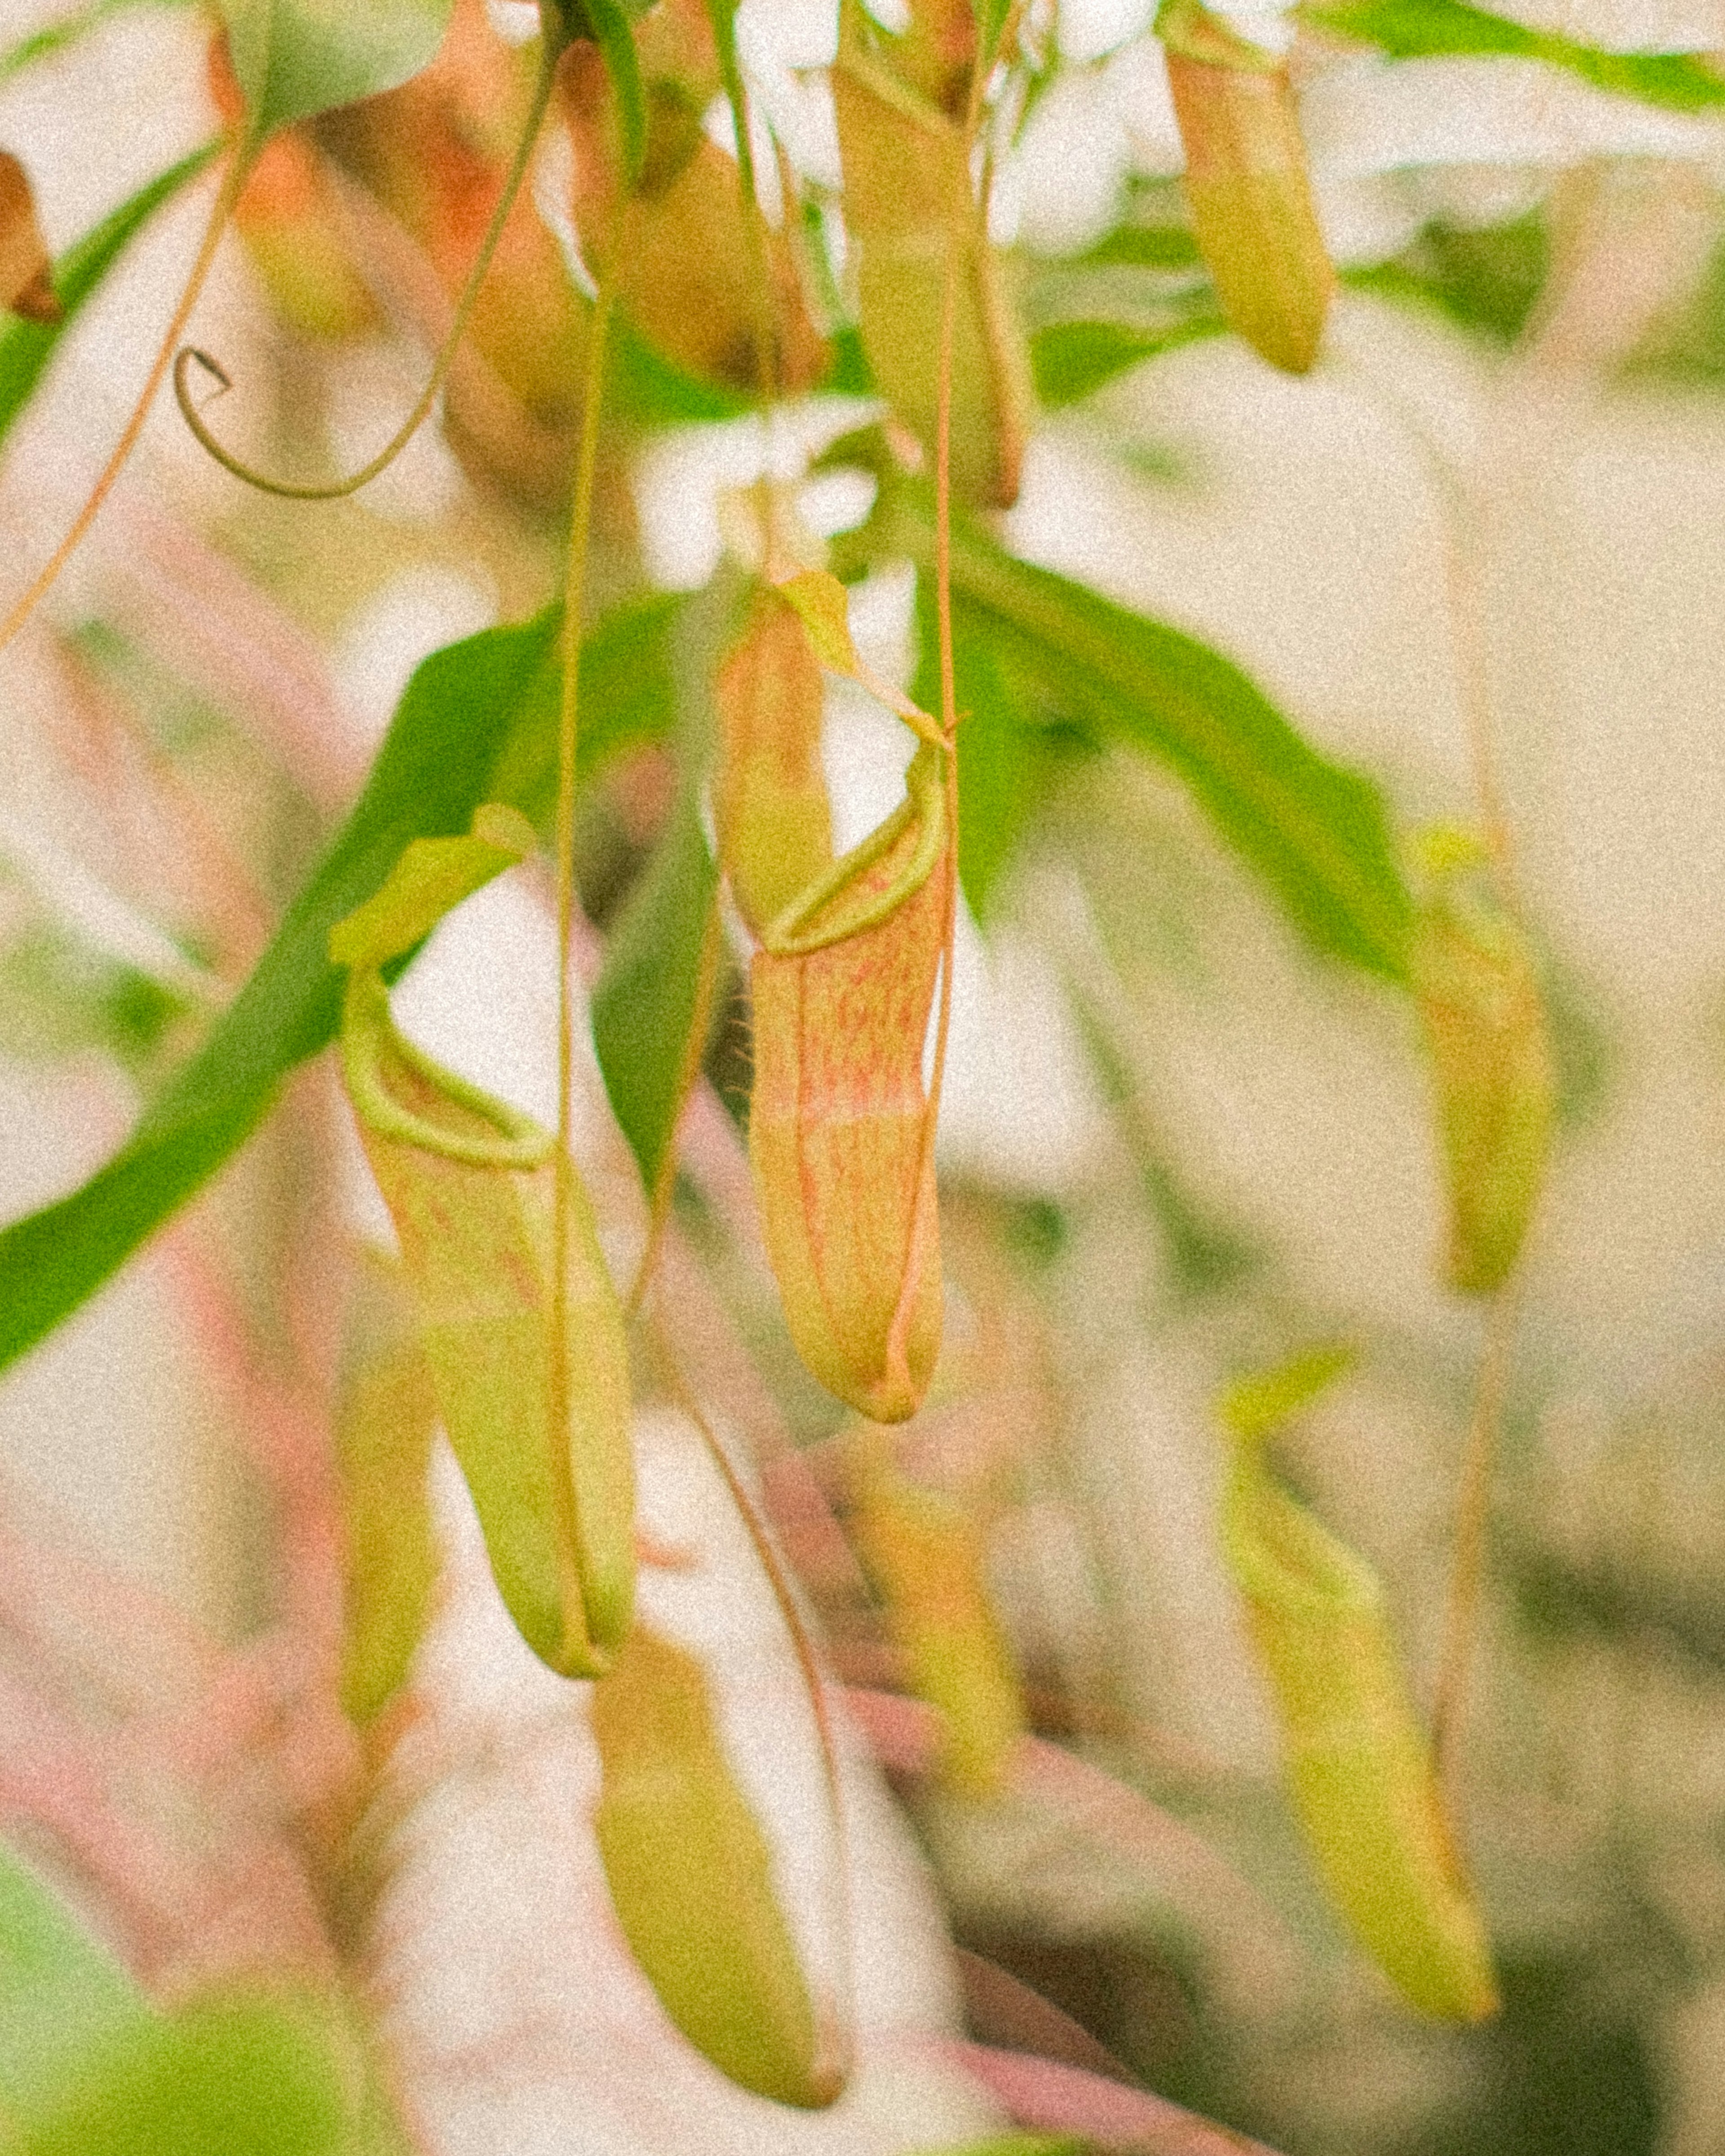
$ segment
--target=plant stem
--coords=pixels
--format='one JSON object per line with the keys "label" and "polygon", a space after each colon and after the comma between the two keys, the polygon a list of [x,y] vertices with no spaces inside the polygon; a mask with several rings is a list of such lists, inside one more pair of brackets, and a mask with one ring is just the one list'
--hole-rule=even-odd
{"label": "plant stem", "polygon": [[0,624],[0,651],[10,644],[55,581],[100,511],[133,450],[177,343],[201,293],[229,218],[250,170],[251,151],[236,148],[232,155],[182,295],[167,327],[144,385],[110,456],[72,524],[49,561]]}
{"label": "plant stem", "polygon": [[563,667],[559,708],[557,793],[554,840],[557,886],[557,1113],[553,1167],[552,1285],[550,1311],[548,1422],[553,1444],[567,1444],[570,1394],[567,1272],[574,1194],[572,1152],[573,1046],[570,992],[574,901],[573,847],[578,730],[579,667],[586,578],[609,321],[614,298],[616,247],[608,247],[591,321],[584,367],[583,406],[574,479],[563,603]]}
{"label": "plant stem", "polygon": [[1474,1409],[1461,1460],[1451,1568],[1432,1721],[1432,1748],[1435,1768],[1441,1783],[1452,1785],[1456,1774],[1461,1731],[1472,1656],[1483,1571],[1490,1497],[1514,1338],[1518,1298],[1517,1276],[1512,1275],[1494,1294],[1486,1314],[1485,1341],[1476,1384]]}
{"label": "plant stem", "polygon": [[228,375],[208,354],[190,346],[179,352],[174,362],[174,391],[182,417],[201,447],[230,474],[259,490],[282,499],[320,501],[347,498],[377,476],[401,454],[431,411],[448,376],[509,216],[518,195],[553,90],[557,64],[563,45],[547,37],[532,103],[504,184],[427,381],[406,418],[381,450],[344,480],[326,483],[303,483],[274,479],[244,464],[215,439],[193,402],[187,382],[187,369],[194,362],[214,376],[223,389],[230,386]]}

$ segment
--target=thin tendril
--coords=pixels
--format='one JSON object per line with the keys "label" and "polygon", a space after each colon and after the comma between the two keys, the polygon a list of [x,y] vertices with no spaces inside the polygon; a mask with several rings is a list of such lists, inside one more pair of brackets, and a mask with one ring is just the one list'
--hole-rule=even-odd
{"label": "thin tendril", "polygon": [[230,474],[259,490],[282,499],[321,501],[347,498],[382,473],[401,454],[432,410],[447,378],[509,216],[519,193],[553,90],[562,44],[547,37],[532,103],[507,176],[428,379],[408,415],[382,449],[367,463],[340,481],[304,483],[272,478],[244,464],[216,440],[193,401],[187,377],[193,363],[214,377],[223,392],[232,385],[227,372],[209,354],[190,346],[178,352],[173,364],[173,392],[185,422],[202,448]]}
{"label": "thin tendril", "polygon": [[250,170],[252,152],[236,147],[218,193],[194,262],[144,385],[111,454],[78,515],[45,566],[0,624],[0,651],[10,644],[54,582],[95,520],[134,449],[175,348],[201,293],[231,213]]}
{"label": "thin tendril", "polygon": [[894,1342],[908,1330],[916,1297],[921,1208],[943,1086],[951,1023],[957,891],[958,803],[956,757],[957,713],[951,597],[951,432],[954,345],[959,268],[964,235],[961,218],[968,204],[968,153],[981,111],[981,69],[973,67],[945,259],[937,361],[936,434],[936,583],[946,817],[947,874],[939,1005],[929,1092],[919,1143],[914,1216],[909,1255],[891,1330]]}
{"label": "thin tendril", "polygon": [[557,793],[555,833],[557,943],[557,1116],[553,1166],[552,1272],[548,1365],[549,1426],[555,1437],[568,1429],[570,1392],[567,1268],[573,1208],[572,1113],[573,1050],[570,991],[574,901],[573,856],[580,655],[585,584],[604,376],[607,336],[614,295],[617,249],[609,245],[588,331],[581,434],[578,450],[563,603],[563,669],[559,710]]}
{"label": "thin tendril", "polygon": [[841,2084],[850,2077],[855,2052],[855,1979],[846,1826],[835,1736],[825,1698],[818,1655],[798,1604],[792,1583],[766,1524],[727,1452],[684,1378],[662,1321],[653,1327],[662,1372],[673,1399],[696,1427],[725,1483],[747,1532],[789,1636],[814,1717],[835,1835],[831,1898],[840,1953],[834,2041],[836,2055],[832,2069]]}

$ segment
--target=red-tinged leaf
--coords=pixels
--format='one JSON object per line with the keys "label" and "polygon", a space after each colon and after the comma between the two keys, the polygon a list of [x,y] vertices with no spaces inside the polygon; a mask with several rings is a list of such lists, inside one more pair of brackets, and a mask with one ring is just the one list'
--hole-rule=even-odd
{"label": "red-tinged leaf", "polygon": [[1040,2131],[1076,2133],[1106,2149],[1131,2153],[1131,2156],[1276,2156],[1266,2144],[1145,2091],[1128,2087],[1086,2070],[1024,2054],[949,2040],[939,2046],[943,2055],[986,2087],[1017,2123]]}
{"label": "red-tinged leaf", "polygon": [[0,305],[29,321],[51,326],[61,319],[63,311],[52,283],[49,256],[38,220],[33,191],[23,165],[14,155],[0,150]]}
{"label": "red-tinged leaf", "polygon": [[751,1153],[763,1230],[793,1341],[808,1367],[832,1392],[876,1421],[903,1420],[921,1404],[939,1351],[942,1312],[933,1147],[922,1064],[943,944],[950,892],[939,754],[924,748],[913,763],[905,806],[782,919],[752,965],[756,1075],[750,1115]]}

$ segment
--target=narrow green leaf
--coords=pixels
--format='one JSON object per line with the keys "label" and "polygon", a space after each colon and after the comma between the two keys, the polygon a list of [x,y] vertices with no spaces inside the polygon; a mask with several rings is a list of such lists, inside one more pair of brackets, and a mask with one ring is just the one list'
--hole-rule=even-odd
{"label": "narrow green leaf", "polygon": [[1698,111],[1725,104],[1725,80],[1699,56],[1684,53],[1619,53],[1589,45],[1555,33],[1540,31],[1458,0],[1310,0],[1296,12],[1313,28],[1368,43],[1399,59],[1445,55],[1503,54],[1536,59],[1573,73],[1601,90],[1680,112]]}
{"label": "narrow green leaf", "polygon": [[[1099,741],[1118,741],[1166,762],[1193,791],[1225,839],[1273,888],[1292,921],[1315,947],[1399,983],[1406,979],[1412,905],[1391,846],[1378,789],[1363,777],[1317,754],[1242,670],[1199,639],[1127,609],[1065,578],[1009,556],[972,523],[953,526],[952,583],[997,649],[999,661],[1034,685],[1050,713],[1068,718]],[[887,509],[884,531],[927,570],[933,561],[932,498],[927,487],[901,484]]]}
{"label": "narrow green leaf", "polygon": [[26,2127],[45,2114],[68,2084],[85,2070],[89,2057],[118,2042],[150,2021],[146,2004],[118,1964],[95,1944],[31,1867],[0,1842],[0,2146],[8,2146],[8,2125]]}
{"label": "narrow green leaf", "polygon": [[1079,401],[1142,362],[1189,343],[1224,333],[1228,326],[1206,290],[1199,310],[1166,327],[1151,330],[1107,321],[1081,321],[1052,323],[1033,333],[1029,342],[1032,376],[1039,400],[1045,408],[1057,408]]}
{"label": "narrow green leaf", "polygon": [[[329,930],[379,888],[412,839],[465,831],[478,803],[494,798],[546,822],[555,772],[560,614],[553,608],[528,622],[485,631],[430,655],[411,679],[362,794],[257,967],[197,1055],[154,1101],[125,1150],[74,1194],[0,1230],[0,1369],[14,1361],[77,1308],[240,1146],[265,1112],[285,1073],[335,1038],[343,977],[326,955]],[[673,701],[666,649],[680,598],[627,607],[595,628],[583,646],[583,773],[627,742],[654,737],[668,727]]]}
{"label": "narrow green leaf", "polygon": [[706,1047],[704,1017],[710,1015],[711,956],[706,949],[719,877],[691,791],[685,789],[613,935],[592,1005],[594,1045],[612,1107],[638,1159],[649,1194],[656,1191],[685,1096]]}
{"label": "narrow green leaf", "polygon": [[1436,310],[1461,327],[1507,345],[1520,335],[1547,280],[1553,249],[1547,213],[1542,205],[1500,224],[1471,229],[1440,220],[1432,220],[1399,255],[1389,261],[1343,271],[1343,284],[1390,300]]}
{"label": "narrow green leaf", "polygon": [[[151,3],[151,0],[88,0],[88,4],[24,36],[0,53],[0,84],[34,64],[72,48],[108,18],[134,6]],[[187,5],[187,0],[153,0],[153,4],[167,6]]]}
{"label": "narrow green leaf", "polygon": [[1011,0],[975,0],[974,8],[978,30],[978,66],[985,70],[993,64],[1010,10]]}
{"label": "narrow green leaf", "polygon": [[[958,863],[961,886],[973,916],[986,928],[997,884],[1045,791],[1057,754],[1055,730],[1039,721],[1032,690],[1006,665],[978,610],[955,595],[952,619],[955,689],[960,721],[956,753],[958,795]],[[916,583],[919,664],[910,694],[927,708],[939,703],[939,670],[935,593],[932,577],[922,575]]]}
{"label": "narrow green leaf", "polygon": [[452,0],[216,0],[228,33],[234,69],[247,107],[250,132],[255,142],[282,126],[395,87],[418,72],[434,57],[449,21]]}
{"label": "narrow green leaf", "polygon": [[581,0],[603,57],[617,102],[625,169],[631,184],[639,180],[643,168],[646,140],[646,109],[644,84],[628,14],[619,0]]}
{"label": "narrow green leaf", "polygon": [[0,325],[0,443],[27,403],[59,343],[82,306],[133,237],[152,214],[209,163],[221,145],[211,142],[151,181],[67,250],[54,264],[54,285],[63,311],[61,321],[49,325],[7,316]]}

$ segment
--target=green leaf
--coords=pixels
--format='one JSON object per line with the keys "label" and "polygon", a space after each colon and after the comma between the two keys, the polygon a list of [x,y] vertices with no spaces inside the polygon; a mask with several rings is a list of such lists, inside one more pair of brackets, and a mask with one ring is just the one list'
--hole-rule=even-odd
{"label": "green leaf", "polygon": [[[960,719],[957,750],[959,875],[963,893],[974,918],[986,927],[996,885],[1045,788],[1056,754],[1055,731],[1038,721],[1033,690],[1003,662],[983,616],[955,594],[952,625],[956,701]],[[910,694],[927,709],[939,701],[938,646],[933,579],[923,574],[917,582],[919,665]]]}
{"label": "green leaf", "polygon": [[0,326],[0,443],[27,403],[58,344],[81,307],[138,230],[152,214],[209,163],[221,145],[211,142],[155,178],[68,249],[54,264],[53,282],[63,311],[60,321],[49,325],[8,316]]}
{"label": "green leaf", "polygon": [[752,393],[690,375],[656,350],[620,312],[614,316],[608,341],[608,364],[604,407],[608,421],[624,421],[644,430],[723,421],[738,417],[757,408],[759,399]]}
{"label": "green leaf", "polygon": [[1426,225],[1407,248],[1389,261],[1342,272],[1343,283],[1385,299],[1437,310],[1459,326],[1507,345],[1519,336],[1544,285],[1551,259],[1551,240],[1545,210],[1540,206],[1510,221],[1480,228],[1466,228],[1437,219]]}
{"label": "green leaf", "polygon": [[[672,660],[675,635],[689,603],[688,594],[655,594],[621,604],[588,630],[581,651],[577,776],[585,784],[613,757],[631,747],[664,738],[671,730],[678,699]],[[519,716],[505,743],[491,779],[490,797],[521,808],[544,832],[553,821],[557,778],[558,721],[562,672],[553,659],[526,685]]]}
{"label": "green leaf", "polygon": [[228,33],[234,71],[248,109],[249,134],[254,143],[285,125],[395,87],[421,70],[435,54],[449,19],[450,0],[216,0]]}
{"label": "green leaf", "polygon": [[100,2056],[99,2071],[85,2080],[24,2142],[24,2156],[350,2156],[350,2102],[339,2025],[327,2008],[307,1995],[213,1998],[182,2010],[170,2020],[141,2021],[126,2041]]}
{"label": "green leaf", "polygon": [[603,57],[617,102],[625,169],[631,185],[639,180],[644,166],[646,140],[646,104],[640,67],[627,13],[619,0],[580,0]]}
{"label": "green leaf", "polygon": [[1052,323],[1032,333],[1029,359],[1038,399],[1051,409],[1081,400],[1109,381],[1147,359],[1191,342],[1224,333],[1227,325],[1206,290],[1199,310],[1164,328],[1146,329],[1107,321],[1081,321]]}
{"label": "green leaf", "polygon": [[985,70],[992,65],[1010,11],[1011,0],[975,0],[974,10],[978,30],[978,66]]}
{"label": "green leaf", "polygon": [[649,1196],[657,1190],[689,1085],[700,1066],[712,1004],[709,943],[718,877],[692,790],[685,788],[611,938],[604,967],[593,996],[593,1032],[597,1055],[614,1111],[638,1159]]}
{"label": "green leaf", "polygon": [[[494,798],[546,822],[556,768],[559,613],[554,608],[525,624],[487,630],[431,655],[413,675],[362,796],[254,972],[198,1054],[154,1101],[125,1150],[72,1196],[0,1229],[0,1369],[34,1345],[97,1289],[241,1144],[264,1116],[285,1073],[334,1039],[344,977],[326,955],[330,928],[378,890],[413,838],[465,832],[478,803]],[[579,768],[589,773],[624,742],[649,737],[668,727],[673,700],[665,649],[680,598],[627,606],[592,630],[583,650],[584,726]]]}
{"label": "green leaf", "polygon": [[1398,59],[1445,55],[1503,54],[1532,59],[1566,69],[1602,90],[1679,112],[1694,112],[1725,104],[1725,80],[1696,55],[1680,53],[1618,53],[1589,45],[1554,33],[1539,31],[1457,0],[1341,0],[1341,5],[1311,0],[1296,12],[1315,28],[1369,43]]}
{"label": "green leaf", "polygon": [[151,2019],[145,2001],[121,1968],[89,1938],[33,1870],[0,1842],[0,2145],[8,2145],[7,2126],[14,2121],[24,2125],[43,2116],[94,2054],[127,2037]]}
{"label": "green leaf", "polygon": [[[110,16],[137,5],[150,3],[150,0],[88,0],[88,4],[28,34],[0,53],[0,84],[35,64],[73,47]],[[187,0],[153,0],[153,5],[177,6],[187,4]]]}
{"label": "green leaf", "polygon": [[[968,521],[953,525],[952,583],[997,650],[997,662],[1034,685],[1050,713],[1068,719],[1099,742],[1117,741],[1167,763],[1195,794],[1224,839],[1260,873],[1311,945],[1398,983],[1405,982],[1413,906],[1390,844],[1381,795],[1367,778],[1317,754],[1242,670],[1197,639],[1125,608],[1062,577],[1012,557]],[[901,482],[886,506],[881,531],[925,569],[932,568],[934,535],[930,489]]]}

